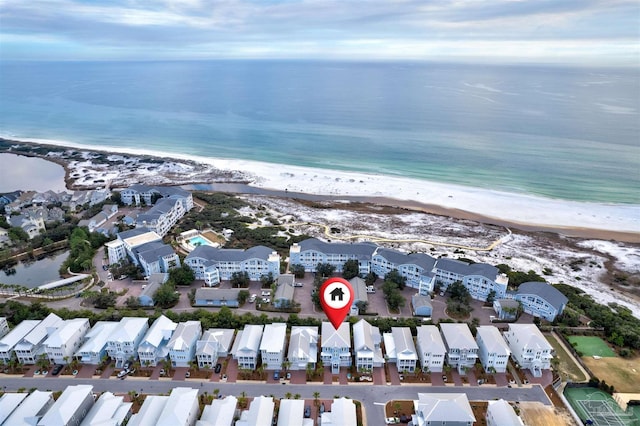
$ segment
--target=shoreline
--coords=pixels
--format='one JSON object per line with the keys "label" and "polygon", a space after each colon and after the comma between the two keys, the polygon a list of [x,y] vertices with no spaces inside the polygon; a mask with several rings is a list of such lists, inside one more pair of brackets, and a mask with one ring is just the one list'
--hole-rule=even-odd
{"label": "shoreline", "polygon": [[[209,176],[191,179],[173,179],[160,184],[189,185],[206,185],[216,182],[242,184],[268,194],[295,198],[295,194],[307,194],[331,201],[345,200],[392,206],[444,216],[473,220],[483,223],[517,228],[526,231],[550,232],[573,237],[606,239],[640,244],[640,204],[611,204],[550,199],[531,195],[507,192],[384,175],[337,171],[268,163],[237,159],[226,159],[129,148],[85,145],[65,141],[34,139],[17,139],[0,135],[6,142],[37,147],[51,146],[104,154],[160,159],[192,165],[209,166]],[[60,164],[65,168],[65,181],[70,190],[77,185],[71,175],[75,171],[69,166],[74,159],[59,158],[54,156],[4,150],[3,152],[37,157]],[[152,180],[149,173],[139,171],[128,178],[143,183]],[[81,164],[85,168],[89,166],[87,160]]]}

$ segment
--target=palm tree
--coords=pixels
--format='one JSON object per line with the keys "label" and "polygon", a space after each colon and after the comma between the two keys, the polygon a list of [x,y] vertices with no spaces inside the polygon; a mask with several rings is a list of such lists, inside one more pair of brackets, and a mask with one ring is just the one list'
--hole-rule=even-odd
{"label": "palm tree", "polygon": [[217,388],[213,390],[213,393],[216,399],[217,399],[220,392],[220,389]]}
{"label": "palm tree", "polygon": [[287,399],[291,399],[292,395],[290,392],[286,392],[288,393],[285,393],[285,398]]}
{"label": "palm tree", "polygon": [[314,403],[317,408],[319,405],[319,401],[320,393],[317,391],[316,390],[313,394],[314,399]]}
{"label": "palm tree", "polygon": [[294,396],[294,399],[298,400],[299,398],[300,400],[301,395],[298,393],[297,392]]}

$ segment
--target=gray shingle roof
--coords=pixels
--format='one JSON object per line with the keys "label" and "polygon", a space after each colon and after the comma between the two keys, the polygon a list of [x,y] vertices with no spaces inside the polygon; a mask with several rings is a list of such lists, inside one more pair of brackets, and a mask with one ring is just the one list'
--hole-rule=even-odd
{"label": "gray shingle roof", "polygon": [[242,261],[253,258],[257,258],[267,260],[273,250],[265,246],[256,246],[246,250],[238,249],[222,249],[213,247],[206,245],[200,245],[186,257],[187,259],[194,258],[203,258],[212,261]]}
{"label": "gray shingle roof", "polygon": [[237,300],[240,289],[222,289],[208,288],[204,287],[196,289],[195,298],[197,300],[224,300],[228,301],[233,300]]}
{"label": "gray shingle roof", "polygon": [[558,310],[568,301],[568,298],[561,293],[561,292],[551,285],[545,282],[527,282],[520,285],[515,293],[519,295],[529,294],[533,294],[542,298]]}
{"label": "gray shingle roof", "polygon": [[484,263],[469,264],[459,260],[445,258],[437,259],[436,268],[446,271],[452,272],[463,276],[476,275],[480,275],[492,280],[495,280],[499,272],[497,268],[491,265]]}
{"label": "gray shingle roof", "polygon": [[137,228],[129,230],[118,233],[118,237],[122,240],[147,233],[149,230],[141,228]]}
{"label": "gray shingle roof", "polygon": [[410,254],[404,253],[394,250],[383,248],[379,248],[376,253],[377,254],[383,257],[387,260],[397,265],[414,264],[422,268],[427,271],[431,271],[432,270],[436,260],[432,257],[426,254],[420,253],[412,253]]}
{"label": "gray shingle roof", "polygon": [[155,241],[148,243],[144,244],[137,249],[138,255],[142,259],[147,263],[152,263],[156,261],[161,257],[169,255],[175,254],[173,248],[169,245],[165,244],[160,241]]}
{"label": "gray shingle roof", "polygon": [[327,254],[340,254],[355,255],[364,258],[369,259],[377,248],[376,244],[370,243],[327,243],[314,238],[310,238],[299,243],[301,251],[314,250]]}

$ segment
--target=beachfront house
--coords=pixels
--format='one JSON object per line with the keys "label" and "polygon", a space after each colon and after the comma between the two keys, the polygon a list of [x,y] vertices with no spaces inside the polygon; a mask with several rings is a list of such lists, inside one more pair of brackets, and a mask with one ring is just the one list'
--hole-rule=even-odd
{"label": "beachfront house", "polygon": [[385,360],[381,350],[382,337],[378,327],[373,326],[363,319],[353,325],[353,334],[355,358],[356,369],[359,371],[371,371],[375,367],[380,367],[384,365]]}
{"label": "beachfront house", "polygon": [[187,321],[179,323],[172,335],[170,341],[166,344],[169,351],[169,357],[174,367],[189,367],[191,361],[195,360],[196,345],[202,334],[201,321]]}
{"label": "beachfront house", "polygon": [[354,402],[350,399],[343,397],[341,398],[334,398],[331,404],[330,411],[326,411],[321,414],[320,424],[323,426],[356,426],[357,422],[356,407]]}
{"label": "beachfront house", "polygon": [[336,272],[342,272],[343,267],[345,262],[349,260],[357,260],[359,265],[359,272],[364,275],[370,272],[371,268],[371,258],[377,247],[374,243],[330,243],[324,242],[315,238],[310,238],[294,244],[290,247],[290,265],[296,264],[303,265],[307,272],[315,272],[316,268],[319,263],[328,263],[332,265],[336,268]]}
{"label": "beachfront house", "polygon": [[194,306],[220,307],[225,306],[233,308],[237,308],[239,304],[238,298],[240,289],[222,289],[202,287],[196,290],[194,297]]}
{"label": "beachfront house", "polygon": [[485,371],[501,373],[506,372],[508,362],[511,352],[508,346],[498,328],[494,326],[479,326],[477,329],[476,340],[479,350],[479,358]]}
{"label": "beachfront house", "polygon": [[436,261],[435,258],[423,253],[405,253],[395,250],[383,248],[377,248],[372,257],[371,264],[371,270],[381,277],[396,269],[400,275],[406,278],[406,286],[417,289],[419,294],[426,295],[433,290],[435,279],[435,275],[433,269]]}
{"label": "beachfront house", "polygon": [[295,278],[293,274],[283,274],[278,277],[276,283],[276,289],[273,298],[273,305],[278,308],[287,308],[293,306],[294,298],[294,282]]}
{"label": "beachfront house", "polygon": [[81,345],[84,337],[91,327],[88,318],[78,318],[63,321],[59,326],[43,343],[45,351],[50,362],[57,364],[67,364],[72,360],[75,352]]}
{"label": "beachfront house", "polygon": [[98,365],[107,354],[107,342],[110,336],[118,326],[118,322],[106,321],[98,321],[84,336],[80,347],[76,352],[74,356],[84,364]]}
{"label": "beachfront house", "polygon": [[101,394],[83,420],[80,426],[120,426],[129,418],[133,402],[124,402],[124,396],[117,396],[108,391]]}
{"label": "beachfront house", "polygon": [[225,357],[228,355],[235,333],[235,329],[220,329],[219,328],[206,330],[201,338],[196,342],[196,359],[200,368],[214,368],[217,362],[218,358]]}
{"label": "beachfront house", "polygon": [[423,325],[417,328],[417,349],[423,372],[442,372],[447,351],[437,326],[433,325]]}
{"label": "beachfront house", "polygon": [[315,369],[318,357],[318,327],[306,326],[292,326],[291,331],[287,359],[290,364],[290,370],[298,370]]}
{"label": "beachfront house", "polygon": [[538,328],[533,324],[509,324],[509,329],[504,333],[504,337],[511,351],[513,357],[521,368],[529,369],[534,377],[541,377],[544,370],[550,369],[553,356],[553,349]]}
{"label": "beachfront house", "polygon": [[38,360],[41,355],[46,355],[44,341],[55,332],[58,327],[63,324],[63,320],[55,314],[51,313],[41,321],[26,335],[15,345],[14,350],[16,356],[19,362],[23,364],[29,364],[34,365]]}
{"label": "beachfront house", "polygon": [[497,400],[490,400],[487,407],[485,420],[487,426],[524,426],[522,419],[517,415],[513,407],[508,402],[503,399]]}
{"label": "beachfront house", "polygon": [[72,385],[66,387],[60,396],[38,422],[37,426],[78,426],[94,405],[93,390],[93,385]]}
{"label": "beachfront house", "polygon": [[23,320],[0,340],[0,360],[4,362],[4,364],[8,364],[14,356],[14,347],[41,322],[38,320]]}
{"label": "beachfront house", "polygon": [[467,324],[463,323],[441,323],[440,328],[447,351],[446,360],[448,365],[457,368],[459,374],[466,374],[466,370],[473,367],[478,357],[479,348],[473,337]]}
{"label": "beachfront house", "polygon": [[148,322],[148,318],[124,317],[120,321],[107,340],[107,353],[115,362],[116,369],[122,367],[125,361],[134,359],[137,355],[138,346],[149,328]]}
{"label": "beachfront house", "polygon": [[270,370],[279,370],[282,366],[284,359],[284,355],[286,343],[286,339],[287,327],[286,323],[273,323],[265,325],[260,344],[260,351],[263,368]]}
{"label": "beachfront house", "polygon": [[167,345],[178,324],[172,321],[163,314],[156,319],[148,330],[138,346],[137,352],[141,366],[155,366],[168,358],[169,352]]}
{"label": "beachfront house", "polygon": [[232,350],[233,358],[237,360],[239,368],[254,370],[257,366],[257,359],[260,348],[260,343],[262,338],[264,327],[263,325],[246,325],[242,331],[238,331]]}
{"label": "beachfront house", "polygon": [[349,316],[355,316],[359,315],[360,311],[360,306],[368,306],[369,301],[368,300],[367,286],[366,285],[365,280],[357,276],[348,281],[351,285],[354,293],[353,301],[350,309]]}
{"label": "beachfront house", "polygon": [[437,425],[442,426],[472,426],[476,420],[466,394],[462,393],[418,393],[418,400],[414,400],[414,409],[415,413],[412,417],[412,425],[417,426]]}
{"label": "beachfront house", "polygon": [[203,280],[207,286],[217,286],[221,280],[230,280],[234,272],[247,272],[251,280],[256,281],[270,273],[276,278],[280,275],[280,257],[278,253],[265,246],[256,246],[246,250],[236,249],[221,249],[206,245],[199,245],[185,258],[184,263],[192,269],[197,280]]}
{"label": "beachfront house", "polygon": [[188,191],[176,186],[152,186],[140,184],[135,184],[127,188],[120,191],[121,201],[127,205],[134,205],[138,206],[143,203],[149,206],[153,205],[158,201],[164,199],[180,200],[183,204],[184,211],[190,211],[194,207],[192,194]]}
{"label": "beachfront house", "polygon": [[412,335],[410,327],[392,327],[391,333],[384,333],[383,336],[387,361],[391,363],[395,363],[399,372],[415,372],[418,356]]}
{"label": "beachfront house", "polygon": [[332,374],[338,374],[341,367],[350,367],[352,363],[351,354],[351,340],[349,323],[345,322],[341,323],[337,331],[330,322],[322,322],[321,331],[321,359],[325,368],[330,367]]}
{"label": "beachfront house", "polygon": [[542,318],[551,322],[555,320],[557,316],[562,313],[569,299],[553,286],[545,282],[527,282],[520,285],[512,297],[519,302],[524,312],[536,317]]}
{"label": "beachfront house", "polygon": [[490,293],[494,291],[493,298],[504,298],[506,293],[508,283],[508,279],[506,275],[499,272],[497,268],[491,265],[483,263],[469,264],[463,261],[445,258],[441,258],[436,261],[433,272],[435,273],[435,283],[440,284],[444,290],[450,285],[458,281],[462,282],[469,292],[472,298],[479,300],[486,300]]}

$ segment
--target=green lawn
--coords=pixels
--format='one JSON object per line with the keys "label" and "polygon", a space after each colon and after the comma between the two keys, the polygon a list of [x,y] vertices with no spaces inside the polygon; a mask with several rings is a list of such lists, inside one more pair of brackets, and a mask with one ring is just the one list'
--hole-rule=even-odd
{"label": "green lawn", "polygon": [[558,369],[564,381],[565,380],[569,379],[574,382],[586,382],[589,378],[585,376],[576,363],[577,362],[560,344],[552,334],[545,334],[545,337],[554,349],[554,350],[559,361]]}
{"label": "green lawn", "polygon": [[595,336],[568,336],[567,338],[570,343],[575,346],[576,350],[586,356],[615,357],[618,355],[608,346],[606,342],[599,337]]}

